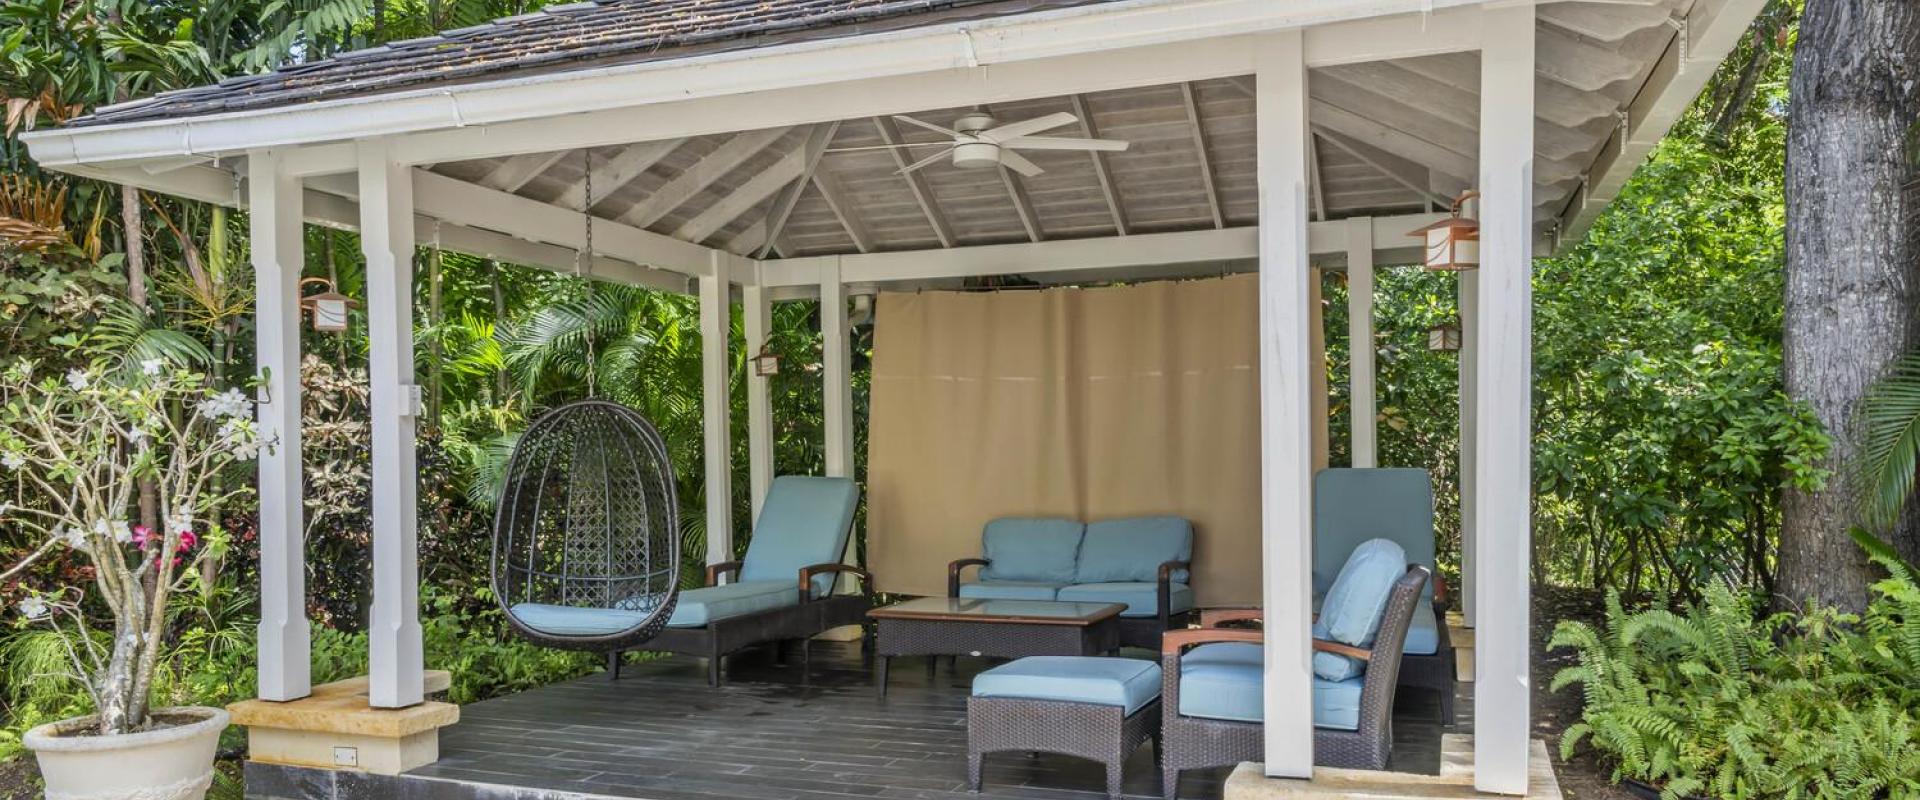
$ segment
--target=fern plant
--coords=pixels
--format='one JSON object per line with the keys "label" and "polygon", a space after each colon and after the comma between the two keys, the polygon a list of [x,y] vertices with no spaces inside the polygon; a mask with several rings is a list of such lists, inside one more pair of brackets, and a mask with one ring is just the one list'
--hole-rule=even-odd
{"label": "fern plant", "polygon": [[1575,648],[1579,661],[1554,677],[1553,691],[1579,683],[1586,702],[1582,721],[1568,728],[1560,743],[1563,757],[1571,757],[1584,741],[1613,765],[1614,780],[1633,779],[1662,787],[1663,797],[1711,796],[1723,798],[1879,798],[1920,796],[1920,593],[1911,570],[1882,547],[1868,551],[1891,575],[1874,587],[1876,597],[1863,618],[1823,608],[1759,618],[1755,599],[1718,584],[1678,614],[1660,607],[1629,613],[1616,595],[1610,596],[1602,626],[1563,621],[1556,629],[1549,646]]}

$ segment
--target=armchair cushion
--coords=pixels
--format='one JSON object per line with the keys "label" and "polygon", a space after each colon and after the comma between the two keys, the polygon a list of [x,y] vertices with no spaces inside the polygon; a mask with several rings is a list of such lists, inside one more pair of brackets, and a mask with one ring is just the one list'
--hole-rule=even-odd
{"label": "armchair cushion", "polygon": [[796,583],[797,569],[795,576],[784,580],[743,581],[724,585],[685,590],[680,593],[678,603],[667,625],[676,628],[703,627],[714,621],[797,604],[799,599]]}
{"label": "armchair cushion", "polygon": [[[802,567],[843,559],[859,493],[853,481],[843,478],[783,476],[774,479],[758,518],[739,575],[740,582],[777,581],[793,586]],[[829,573],[813,577],[816,594],[830,594],[837,575]]]}
{"label": "armchair cushion", "polygon": [[1072,582],[1085,528],[1083,524],[1074,520],[1037,518],[1001,518],[989,522],[983,533],[983,556],[991,562],[981,570],[981,579],[995,581],[1026,581],[1063,584]]}
{"label": "armchair cushion", "polygon": [[[1405,552],[1398,544],[1386,539],[1372,539],[1356,548],[1326,594],[1315,630],[1316,637],[1359,647],[1370,647],[1378,631],[1385,608],[1394,583],[1407,569]],[[1333,681],[1346,680],[1364,671],[1364,665],[1348,657],[1327,653],[1315,653],[1314,668],[1316,676]]]}
{"label": "armchair cushion", "polygon": [[1123,658],[1068,656],[1038,656],[1023,658],[992,668],[975,676],[971,694],[982,697],[1011,697],[1120,706],[1128,716],[1159,697],[1162,684],[1161,668],[1152,662]]}
{"label": "armchair cushion", "polygon": [[[1116,582],[1075,584],[1059,588],[1057,599],[1063,601],[1120,603],[1128,606],[1122,613],[1122,617],[1155,617],[1158,612],[1158,586],[1157,582]],[[1193,609],[1193,593],[1190,587],[1181,583],[1170,584],[1168,614],[1178,614]]]}
{"label": "armchair cushion", "polygon": [[[1094,522],[1087,525],[1085,538],[1081,546],[1073,582],[1084,584],[1116,582],[1156,582],[1160,564],[1169,561],[1189,561],[1192,553],[1192,528],[1188,521],[1177,516],[1126,518]],[[1172,581],[1186,584],[1189,575],[1183,570],[1173,574]]]}
{"label": "armchair cushion", "polygon": [[[1361,543],[1374,538],[1386,538],[1403,547],[1407,563],[1435,569],[1433,490],[1428,471],[1416,468],[1337,468],[1323,470],[1315,475],[1313,512],[1315,541],[1313,571],[1315,593],[1326,593],[1349,557]],[[1423,601],[1433,599],[1434,586],[1431,580],[1422,592]]]}
{"label": "armchair cushion", "polygon": [[[1182,657],[1180,669],[1180,715],[1241,722],[1261,722],[1264,718],[1263,660],[1260,645],[1246,643],[1214,643],[1197,646]],[[1313,681],[1313,719],[1316,727],[1357,731],[1364,678],[1356,677],[1336,682],[1317,677]]]}
{"label": "armchair cushion", "polygon": [[1433,604],[1426,602],[1420,602],[1415,605],[1402,649],[1403,654],[1418,655],[1433,655],[1437,653],[1439,644],[1438,619]]}
{"label": "armchair cushion", "polygon": [[1339,681],[1329,681],[1316,676],[1313,682],[1313,718],[1315,727],[1345,730],[1358,730],[1360,709],[1365,679],[1361,676]]}
{"label": "armchair cushion", "polygon": [[1057,584],[1037,581],[991,580],[984,580],[979,582],[961,583],[958,595],[963,598],[1021,600],[1039,600],[1052,601],[1061,587]]}

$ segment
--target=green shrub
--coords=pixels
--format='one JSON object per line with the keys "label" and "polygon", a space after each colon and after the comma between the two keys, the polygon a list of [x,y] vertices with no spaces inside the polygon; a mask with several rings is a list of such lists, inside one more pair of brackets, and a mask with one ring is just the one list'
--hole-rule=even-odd
{"label": "green shrub", "polygon": [[1875,597],[1864,617],[1823,608],[1759,617],[1754,598],[1715,584],[1680,614],[1660,608],[1627,613],[1616,593],[1610,596],[1602,628],[1564,621],[1556,629],[1549,646],[1576,648],[1580,660],[1554,677],[1554,691],[1579,682],[1585,695],[1584,720],[1568,728],[1561,742],[1562,757],[1571,757],[1584,740],[1613,765],[1615,780],[1630,778],[1664,787],[1665,796],[1875,798],[1920,796],[1920,593],[1911,570],[1882,551],[1873,555],[1892,575],[1874,586]]}

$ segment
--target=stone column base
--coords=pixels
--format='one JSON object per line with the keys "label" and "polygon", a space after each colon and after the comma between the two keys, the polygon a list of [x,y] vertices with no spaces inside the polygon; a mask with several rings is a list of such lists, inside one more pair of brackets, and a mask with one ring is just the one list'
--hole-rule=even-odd
{"label": "stone column base", "polygon": [[[248,727],[249,760],[267,763],[394,775],[438,760],[438,730],[459,721],[459,707],[449,703],[430,701],[399,709],[372,709],[367,698],[368,679],[364,676],[314,687],[309,697],[283,702],[248,700],[228,706],[234,723]],[[444,692],[450,685],[450,675],[444,671],[427,671],[425,688],[429,694]]]}
{"label": "stone column base", "polygon": [[[1464,734],[1443,734],[1440,775],[1419,775],[1393,772],[1316,767],[1310,780],[1266,777],[1262,765],[1253,761],[1239,764],[1224,784],[1224,800],[1364,800],[1456,798],[1460,800],[1502,797],[1478,792],[1474,787],[1472,736]],[[1560,800],[1563,796],[1543,741],[1535,738],[1529,748],[1529,788],[1524,800]]]}

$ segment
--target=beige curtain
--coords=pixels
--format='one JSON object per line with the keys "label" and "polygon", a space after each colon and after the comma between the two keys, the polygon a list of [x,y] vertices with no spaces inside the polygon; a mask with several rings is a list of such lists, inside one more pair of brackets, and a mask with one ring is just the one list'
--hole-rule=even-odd
{"label": "beige curtain", "polygon": [[944,595],[947,562],[978,555],[980,530],[989,519],[1010,515],[1047,515],[1092,520],[1146,514],[1173,514],[1192,520],[1196,533],[1194,587],[1203,606],[1258,604],[1260,548],[1257,278],[1246,276],[1092,289],[881,295],[877,307],[869,444],[868,553],[880,591],[925,595]]}

